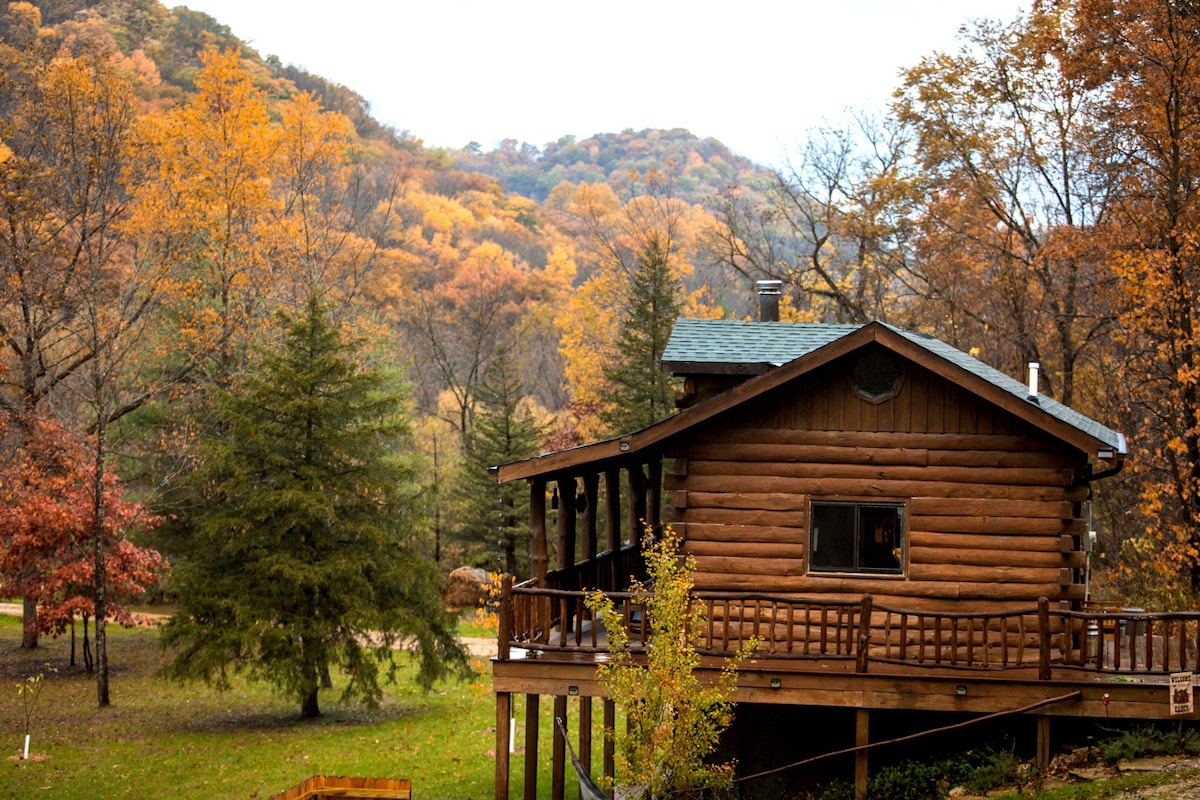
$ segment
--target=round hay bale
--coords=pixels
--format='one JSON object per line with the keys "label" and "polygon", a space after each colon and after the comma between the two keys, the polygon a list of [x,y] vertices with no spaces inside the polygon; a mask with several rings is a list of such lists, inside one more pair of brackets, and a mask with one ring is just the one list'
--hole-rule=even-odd
{"label": "round hay bale", "polygon": [[456,609],[480,607],[486,596],[485,586],[489,580],[488,573],[483,568],[463,566],[457,568],[450,572],[443,590],[443,601],[446,607]]}

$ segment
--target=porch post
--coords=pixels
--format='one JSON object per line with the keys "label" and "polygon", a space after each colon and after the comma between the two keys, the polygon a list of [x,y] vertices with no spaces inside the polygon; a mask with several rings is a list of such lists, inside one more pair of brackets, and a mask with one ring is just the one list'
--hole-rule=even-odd
{"label": "porch post", "polygon": [[[559,508],[557,514],[557,558],[558,568],[561,572],[561,584],[558,588],[566,590],[578,590],[582,587],[577,585],[579,576],[573,568],[575,562],[577,509],[576,504],[576,480],[574,476],[558,475],[557,480],[559,499]],[[574,605],[568,597],[564,596],[556,600],[560,630],[560,643],[565,645],[568,632],[574,631]]]}
{"label": "porch post", "polygon": [[575,562],[576,522],[576,482],[573,476],[561,475],[556,477],[559,497],[559,504],[557,521],[558,545],[558,568],[564,570],[569,569]]}
{"label": "porch post", "polygon": [[548,567],[548,553],[546,531],[546,482],[544,478],[538,477],[530,480],[530,494],[531,576],[540,582],[544,582]]}
{"label": "porch post", "polygon": [[864,748],[855,751],[855,800],[866,800],[868,780],[868,750],[864,747],[870,743],[869,730],[869,709],[861,708],[856,710],[856,747]]}
{"label": "porch post", "polygon": [[513,600],[512,596],[513,576],[506,573],[502,576],[498,613],[497,648],[497,659],[502,661],[509,660],[513,623]]}
{"label": "porch post", "polygon": [[606,549],[615,552],[619,550],[622,542],[620,529],[621,525],[620,473],[619,468],[609,468],[605,474],[606,504],[607,511],[606,518]]}
{"label": "porch post", "polygon": [[582,523],[581,559],[589,562],[595,559],[597,552],[598,493],[599,475],[595,473],[588,473],[583,476],[584,495],[586,504],[583,514]]}
{"label": "porch post", "polygon": [[630,464],[627,469],[628,475],[630,500],[629,515],[630,542],[636,547],[640,545],[643,536],[644,522],[647,518],[646,501],[646,479],[641,464]]}
{"label": "porch post", "polygon": [[621,524],[622,518],[621,505],[620,470],[616,467],[611,467],[606,470],[605,477],[606,503],[606,548],[612,555],[609,561],[610,569],[608,574],[604,576],[607,581],[605,588],[609,590],[616,590],[624,587],[620,582],[623,578],[623,567],[620,555],[622,541],[621,534]]}
{"label": "porch post", "polygon": [[496,694],[496,725],[495,748],[495,785],[494,796],[495,800],[508,800],[509,793],[510,743],[511,693],[501,692]]}
{"label": "porch post", "polygon": [[662,459],[656,458],[647,463],[648,473],[648,481],[646,502],[647,506],[646,517],[647,522],[652,528],[656,536],[661,534],[663,530],[663,525],[661,509],[662,493]]}

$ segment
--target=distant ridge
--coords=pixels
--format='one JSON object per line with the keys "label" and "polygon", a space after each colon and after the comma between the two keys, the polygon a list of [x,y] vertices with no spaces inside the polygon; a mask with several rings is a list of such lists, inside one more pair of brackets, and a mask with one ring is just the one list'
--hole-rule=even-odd
{"label": "distant ridge", "polygon": [[671,163],[675,169],[675,195],[689,202],[700,203],[734,183],[752,187],[765,185],[769,176],[768,170],[733,152],[713,137],[703,139],[682,128],[626,130],[619,133],[599,133],[582,140],[568,135],[540,147],[508,138],[494,150],[484,151],[477,144],[450,151],[457,167],[463,170],[483,173],[497,180],[506,190],[542,203],[559,183],[607,182],[618,186],[632,169],[642,173],[649,167],[664,169]]}

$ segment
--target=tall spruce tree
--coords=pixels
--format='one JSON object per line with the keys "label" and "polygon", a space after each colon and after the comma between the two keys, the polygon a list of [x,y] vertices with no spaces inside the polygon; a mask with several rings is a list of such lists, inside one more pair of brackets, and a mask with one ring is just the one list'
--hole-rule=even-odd
{"label": "tall spruce tree", "polygon": [[190,552],[175,574],[180,606],[163,631],[163,643],[176,651],[165,673],[181,680],[198,679],[226,688],[231,668],[298,700],[304,718],[319,715],[318,694],[337,667],[347,676],[342,696],[374,705],[381,698],[381,677],[395,680],[396,648],[404,644],[420,660],[419,680],[426,686],[466,658],[454,635],[453,619],[440,607],[439,576],[431,561],[417,552],[414,534],[417,470],[402,451],[410,434],[404,394],[385,369],[360,364],[354,357],[363,344],[333,328],[321,303],[313,298],[300,316],[280,318],[284,334],[278,345],[262,354],[258,369],[234,391],[219,395],[216,406],[222,432],[203,443],[203,465],[191,483],[197,495]]}
{"label": "tall spruce tree", "polygon": [[635,268],[630,278],[628,308],[621,323],[617,347],[619,355],[617,362],[605,371],[605,376],[614,386],[617,403],[612,409],[601,416],[610,433],[617,434],[641,429],[665,418],[673,412],[678,383],[661,369],[661,360],[673,326],[680,312],[681,283],[671,266],[671,254],[667,238],[652,232],[637,257]]}
{"label": "tall spruce tree", "polygon": [[490,467],[530,457],[538,453],[543,431],[528,408],[521,403],[524,393],[517,369],[509,352],[504,350],[490,365],[480,389],[478,404],[473,424],[466,433],[459,490],[462,518],[457,537],[466,547],[469,559],[479,566],[492,567],[498,549],[501,569],[510,574],[526,577],[529,571],[528,535],[529,494],[524,484],[498,484],[488,471]]}

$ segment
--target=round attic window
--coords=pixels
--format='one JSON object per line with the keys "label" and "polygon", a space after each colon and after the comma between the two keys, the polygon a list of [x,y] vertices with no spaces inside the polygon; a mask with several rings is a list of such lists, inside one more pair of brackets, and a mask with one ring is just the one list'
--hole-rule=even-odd
{"label": "round attic window", "polygon": [[851,376],[853,388],[856,394],[869,401],[877,403],[893,398],[899,391],[905,374],[896,360],[891,354],[881,351],[875,350],[859,356]]}

